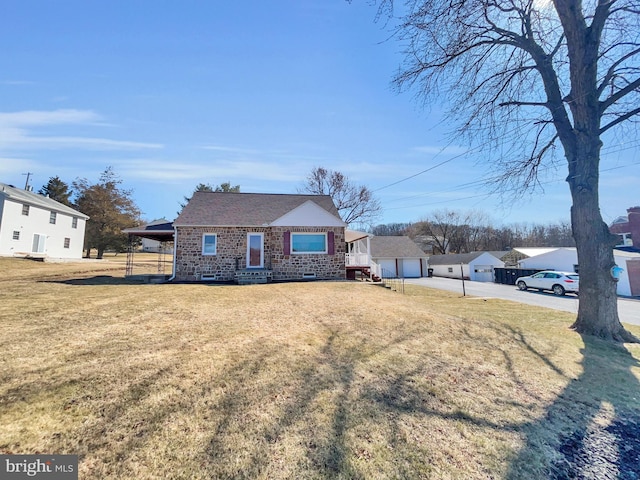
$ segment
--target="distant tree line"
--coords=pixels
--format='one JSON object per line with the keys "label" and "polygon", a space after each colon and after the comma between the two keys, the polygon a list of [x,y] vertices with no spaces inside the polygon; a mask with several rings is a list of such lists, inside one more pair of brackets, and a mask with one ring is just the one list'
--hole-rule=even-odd
{"label": "distant tree line", "polygon": [[396,223],[377,225],[371,229],[371,233],[382,236],[397,235],[408,235],[426,252],[435,254],[454,253],[467,253],[475,251],[502,251],[517,247],[570,247],[575,246],[569,221],[545,224],[527,223],[516,223],[498,227],[494,226],[485,213],[477,211],[466,212],[451,210],[438,210],[419,222],[411,223]]}

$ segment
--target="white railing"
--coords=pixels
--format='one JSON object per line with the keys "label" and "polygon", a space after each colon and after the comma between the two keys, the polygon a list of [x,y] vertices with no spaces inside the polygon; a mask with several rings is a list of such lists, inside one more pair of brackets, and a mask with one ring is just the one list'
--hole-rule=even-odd
{"label": "white railing", "polygon": [[383,277],[382,272],[382,267],[378,264],[375,262],[371,261],[370,264],[370,271],[371,275],[374,275],[378,277],[378,278],[382,278]]}
{"label": "white railing", "polygon": [[363,253],[345,253],[345,266],[370,266],[372,262],[369,254]]}

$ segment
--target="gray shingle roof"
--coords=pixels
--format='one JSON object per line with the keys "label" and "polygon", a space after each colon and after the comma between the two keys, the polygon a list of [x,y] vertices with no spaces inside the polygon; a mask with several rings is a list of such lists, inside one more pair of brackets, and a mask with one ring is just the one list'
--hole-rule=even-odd
{"label": "gray shingle roof", "polygon": [[370,240],[371,256],[378,258],[414,258],[424,257],[428,256],[407,236],[373,236]]}
{"label": "gray shingle roof", "polygon": [[330,196],[326,195],[280,194],[244,193],[212,192],[195,192],[191,199],[174,222],[174,226],[257,226],[268,225],[290,211],[310,200],[338,218],[341,218]]}
{"label": "gray shingle roof", "polygon": [[428,260],[429,265],[446,265],[467,264],[474,260],[481,255],[488,252],[470,252],[472,253],[457,254],[435,255],[430,256]]}
{"label": "gray shingle roof", "polygon": [[39,194],[20,189],[4,183],[0,183],[0,194],[18,203],[27,204],[77,217],[88,219],[88,216],[74,209],[52,199]]}

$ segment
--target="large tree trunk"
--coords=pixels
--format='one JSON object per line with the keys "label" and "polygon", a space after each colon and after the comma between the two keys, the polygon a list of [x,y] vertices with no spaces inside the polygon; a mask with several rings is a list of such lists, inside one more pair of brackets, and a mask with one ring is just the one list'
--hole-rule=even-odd
{"label": "large tree trunk", "polygon": [[620,342],[638,342],[636,338],[624,329],[618,318],[616,282],[611,273],[614,266],[613,247],[616,241],[601,216],[599,205],[599,177],[601,141],[601,122],[602,114],[598,88],[598,57],[601,34],[608,7],[604,3],[589,27],[585,21],[580,0],[565,1],[553,0],[564,29],[568,48],[571,91],[563,101],[567,101],[573,117],[572,129],[565,121],[558,125],[557,132],[563,144],[569,172],[567,179],[573,200],[571,211],[572,228],[578,255],[580,284],[578,317],[572,326],[577,332]]}
{"label": "large tree trunk", "polygon": [[[577,249],[580,279],[579,305],[578,316],[572,328],[581,333],[619,342],[638,342],[637,338],[624,329],[619,320],[617,305],[617,284],[610,271],[615,264],[613,253],[616,237],[610,233],[600,214],[598,192],[598,176],[600,141],[598,137],[582,137],[578,134],[576,149],[568,155],[570,173],[568,179],[573,201],[571,212],[572,229]],[[573,154],[580,161],[571,162]]]}

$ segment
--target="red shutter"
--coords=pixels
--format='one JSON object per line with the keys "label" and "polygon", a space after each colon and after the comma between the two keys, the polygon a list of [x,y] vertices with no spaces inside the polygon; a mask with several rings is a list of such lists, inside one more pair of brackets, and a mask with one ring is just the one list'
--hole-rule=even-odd
{"label": "red shutter", "polygon": [[284,232],[283,251],[284,255],[290,255],[290,234],[289,230]]}
{"label": "red shutter", "polygon": [[328,245],[328,254],[330,255],[334,255],[335,253],[334,231],[329,231],[327,235]]}

